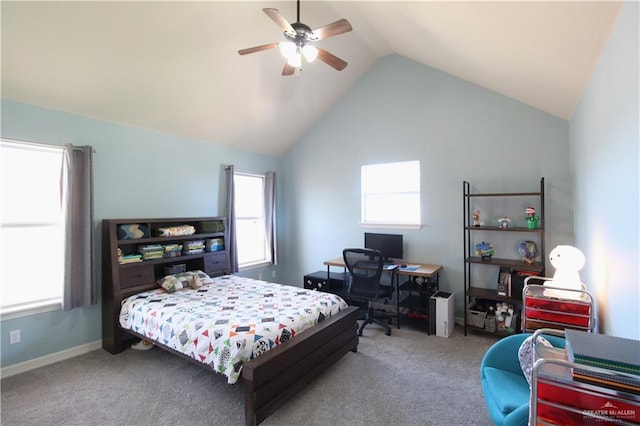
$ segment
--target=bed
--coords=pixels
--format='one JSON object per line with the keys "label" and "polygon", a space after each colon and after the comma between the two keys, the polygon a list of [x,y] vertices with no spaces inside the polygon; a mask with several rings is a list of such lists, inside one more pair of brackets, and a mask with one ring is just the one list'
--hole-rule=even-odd
{"label": "bed", "polygon": [[215,371],[226,376],[229,384],[235,384],[240,377],[243,365],[310,328],[349,307],[342,299],[332,294],[314,291],[236,276],[226,275],[209,279],[208,283],[196,289],[188,288],[170,293],[162,289],[148,291],[129,297],[123,301],[119,319],[120,326],[143,337],[148,341],[159,343],[211,367]]}
{"label": "bed", "polygon": [[349,351],[357,352],[357,309],[349,306],[339,297],[331,294],[229,275],[210,278],[202,287],[195,289],[188,288],[170,293],[160,287],[132,295],[122,300],[117,325],[128,333],[151,342],[162,348],[225,376],[230,385],[242,380],[245,390],[245,424],[256,424],[261,422],[327,368]]}
{"label": "bed", "polygon": [[[353,307],[345,307],[340,299],[325,299],[328,295],[321,293],[314,294],[335,308],[327,313],[312,313],[302,319],[304,326],[295,325],[286,318],[277,319],[277,332],[268,337],[267,331],[275,331],[276,320],[261,322],[271,317],[266,306],[254,310],[263,314],[256,323],[241,315],[239,324],[229,316],[215,320],[198,318],[208,311],[198,313],[195,301],[183,308],[188,317],[197,317],[195,324],[185,323],[189,331],[167,328],[157,317],[152,321],[143,318],[141,310],[156,310],[156,316],[165,314],[157,310],[161,302],[151,302],[157,306],[143,308],[142,299],[154,300],[163,299],[163,304],[171,304],[157,284],[175,269],[190,272],[201,271],[213,280],[209,287],[225,294],[253,283],[264,289],[253,292],[269,291],[270,286],[284,287],[292,298],[309,298],[313,295],[298,287],[282,286],[230,276],[229,254],[225,248],[229,238],[226,217],[184,217],[180,218],[147,218],[103,219],[102,224],[102,246],[103,268],[102,295],[102,347],[113,355],[122,352],[138,339],[153,339],[156,346],[197,364],[211,372],[216,371],[225,375],[228,382],[244,387],[245,423],[251,425],[260,423],[334,363],[350,351],[356,352],[358,347],[357,324],[358,310]],[[210,347],[195,331],[195,327],[202,335],[204,324],[226,319],[234,328],[223,328],[222,324],[214,325],[208,334],[223,336],[226,332],[229,343],[226,350]],[[184,246],[179,257],[170,256],[173,252],[156,257],[150,256],[147,250],[161,244],[165,252],[174,245]],[[247,335],[255,338],[256,334],[263,337],[257,339],[259,348],[247,347]],[[196,293],[192,296],[185,290],[176,292],[178,298],[203,298]],[[120,324],[123,302],[131,309]],[[204,242],[206,250],[192,251],[191,246]],[[245,346],[240,350],[232,349],[232,345]],[[272,330],[258,329],[259,323]],[[301,309],[295,302],[291,309]]]}

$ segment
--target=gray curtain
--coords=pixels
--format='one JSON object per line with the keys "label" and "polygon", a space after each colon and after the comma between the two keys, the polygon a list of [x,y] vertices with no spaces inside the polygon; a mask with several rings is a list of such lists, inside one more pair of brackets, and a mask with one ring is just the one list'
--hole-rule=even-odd
{"label": "gray curtain", "polygon": [[271,263],[274,265],[278,265],[277,247],[277,243],[276,239],[277,235],[276,230],[276,176],[275,172],[266,172],[265,175],[265,228],[265,232],[267,247],[270,251],[271,257]]}
{"label": "gray curtain", "polygon": [[95,251],[93,225],[93,208],[92,147],[88,146],[76,147],[68,143],[64,148],[61,185],[63,209],[65,224],[65,262],[64,275],[63,312],[79,307],[86,307],[97,304],[98,298],[95,259]]}
{"label": "gray curtain", "polygon": [[226,243],[226,249],[229,253],[230,261],[230,272],[235,273],[239,271],[238,264],[236,229],[235,198],[234,169],[233,164],[226,167],[227,192],[227,196],[226,200],[227,204],[227,217],[228,239]]}

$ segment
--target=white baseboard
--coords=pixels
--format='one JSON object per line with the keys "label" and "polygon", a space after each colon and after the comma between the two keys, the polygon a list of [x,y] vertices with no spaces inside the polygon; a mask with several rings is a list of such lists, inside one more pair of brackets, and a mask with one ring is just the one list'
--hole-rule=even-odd
{"label": "white baseboard", "polygon": [[98,340],[93,342],[88,343],[55,353],[47,355],[20,363],[11,365],[4,367],[0,370],[0,376],[2,379],[58,362],[78,356],[101,348],[102,346],[102,340]]}

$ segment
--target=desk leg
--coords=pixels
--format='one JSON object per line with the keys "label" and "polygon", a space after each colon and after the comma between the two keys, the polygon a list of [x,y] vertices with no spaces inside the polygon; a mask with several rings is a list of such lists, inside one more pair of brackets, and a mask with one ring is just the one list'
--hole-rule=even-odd
{"label": "desk leg", "polygon": [[[399,291],[399,274],[396,274],[394,270],[395,281],[396,295],[396,317],[397,329],[400,329],[400,307],[399,303],[400,301],[399,296],[400,298]],[[394,278],[393,276],[392,279]]]}

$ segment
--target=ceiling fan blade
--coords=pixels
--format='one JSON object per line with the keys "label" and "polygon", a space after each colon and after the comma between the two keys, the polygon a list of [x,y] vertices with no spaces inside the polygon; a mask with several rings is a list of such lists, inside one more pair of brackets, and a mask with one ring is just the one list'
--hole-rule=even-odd
{"label": "ceiling fan blade", "polygon": [[350,23],[345,19],[341,19],[337,21],[312,31],[315,37],[315,40],[319,40],[323,39],[344,33],[352,31],[352,27]]}
{"label": "ceiling fan blade", "polygon": [[339,71],[343,70],[347,66],[347,62],[339,58],[325,50],[321,48],[318,48],[318,53],[317,58],[321,60],[334,68]]}
{"label": "ceiling fan blade", "polygon": [[278,47],[278,43],[269,43],[271,44],[267,44],[253,47],[239,50],[238,52],[240,55],[244,55],[258,52]]}
{"label": "ceiling fan blade", "polygon": [[294,75],[296,68],[288,64],[288,62],[286,62],[283,69],[282,74],[284,76]]}
{"label": "ceiling fan blade", "polygon": [[274,8],[263,8],[263,12],[269,16],[284,32],[291,36],[295,37],[296,33],[295,29],[291,25],[279,12],[279,10]]}

